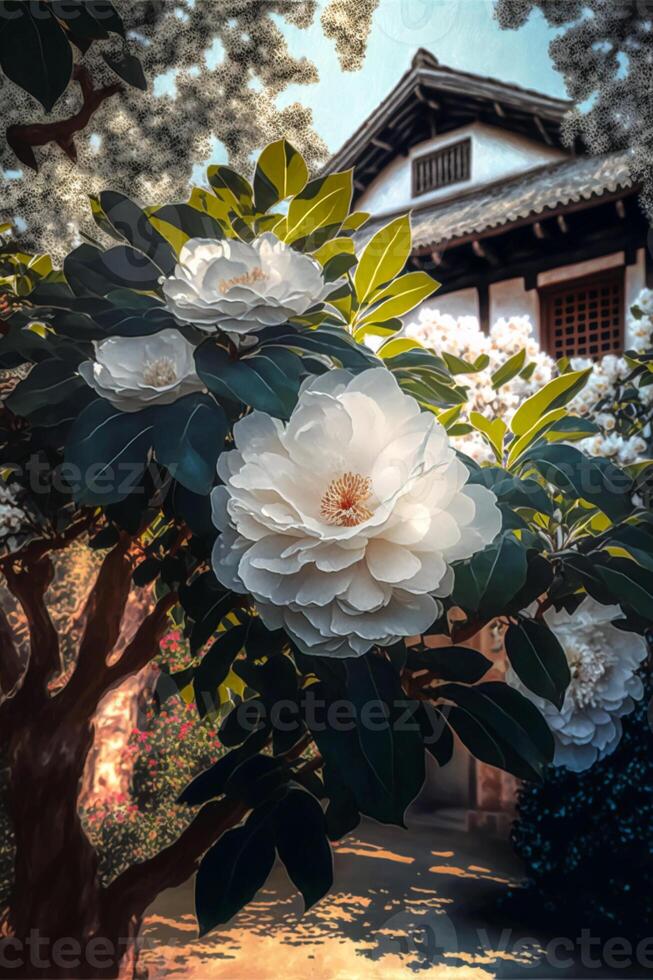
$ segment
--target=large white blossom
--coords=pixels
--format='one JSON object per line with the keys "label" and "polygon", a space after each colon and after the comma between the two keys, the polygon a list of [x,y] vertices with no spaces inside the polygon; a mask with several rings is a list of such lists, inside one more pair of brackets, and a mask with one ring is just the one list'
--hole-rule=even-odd
{"label": "large white blossom", "polygon": [[202,329],[212,331],[217,327],[236,334],[247,334],[268,326],[282,324],[290,318],[302,314],[325,299],[338,285],[324,282],[322,268],[316,260],[294,249],[269,232],[249,243],[234,239],[215,240],[199,238],[190,239],[183,246],[173,275],[162,280],[162,289],[169,308],[179,320],[190,322]]}
{"label": "large white blossom", "polygon": [[553,733],[555,742],[554,764],[578,772],[585,770],[614,751],[622,735],[621,717],[631,712],[644,693],[643,684],[636,671],[647,655],[646,642],[642,636],[617,629],[611,622],[622,615],[618,606],[604,606],[587,597],[573,614],[549,610],[545,615],[546,624],[552,629],[564,650],[570,667],[571,679],[561,710],[526,689],[512,671],[508,670],[508,681],[520,690],[540,709]]}
{"label": "large white blossom", "polygon": [[129,412],[137,411],[153,404],[169,404],[183,396],[203,388],[203,384],[195,372],[194,347],[176,329],[165,329],[152,335],[140,337],[114,337],[95,343],[95,359],[80,363],[79,370],[81,377],[100,395],[122,411]]}
{"label": "large white blossom", "polygon": [[214,523],[220,531],[213,553],[213,568],[220,582],[236,591],[252,594],[263,621],[271,629],[284,627],[302,651],[336,657],[362,655],[376,643],[387,644],[428,629],[441,610],[436,597],[450,594],[453,584],[452,561],[469,557],[492,541],[500,529],[501,517],[493,493],[483,487],[467,484],[469,472],[450,447],[446,433],[431,414],[421,412],[416,400],[402,392],[391,372],[379,366],[356,375],[334,369],[305,385],[287,425],[261,412],[253,412],[234,425],[235,450],[221,454],[217,470],[224,483],[212,493]]}

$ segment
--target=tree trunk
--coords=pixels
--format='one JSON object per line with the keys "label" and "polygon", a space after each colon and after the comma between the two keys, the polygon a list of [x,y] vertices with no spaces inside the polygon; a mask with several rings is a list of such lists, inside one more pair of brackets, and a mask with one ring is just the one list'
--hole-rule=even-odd
{"label": "tree trunk", "polygon": [[140,922],[131,922],[128,913],[107,908],[97,871],[97,856],[82,828],[77,809],[80,780],[92,741],[92,728],[84,722],[54,720],[46,713],[18,732],[10,741],[8,756],[10,771],[8,801],[16,848],[14,884],[10,900],[9,925],[14,938],[4,954],[9,961],[20,961],[21,967],[11,970],[11,976],[35,978],[113,978],[131,975],[135,963],[134,946]]}

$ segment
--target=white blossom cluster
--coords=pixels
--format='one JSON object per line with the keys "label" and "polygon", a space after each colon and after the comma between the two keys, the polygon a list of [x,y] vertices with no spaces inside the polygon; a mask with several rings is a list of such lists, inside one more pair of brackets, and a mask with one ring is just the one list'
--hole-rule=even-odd
{"label": "white blossom cluster", "polygon": [[17,488],[0,480],[0,553],[11,553],[17,550],[24,538],[26,527],[29,522],[28,515],[19,505],[16,499]]}
{"label": "white blossom cluster", "polygon": [[[496,320],[488,334],[483,332],[476,316],[454,317],[435,309],[423,308],[416,320],[406,325],[403,333],[439,353],[446,352],[473,363],[484,354],[490,359],[488,365],[477,372],[458,376],[458,381],[466,385],[469,391],[468,411],[476,411],[491,418],[498,417],[508,421],[521,402],[557,375],[556,361],[539,347],[529,316],[513,316]],[[611,458],[623,466],[645,458],[648,431],[626,437],[617,432],[617,417],[602,404],[614,402],[618,386],[630,371],[625,358],[614,355],[607,355],[597,361],[575,357],[571,363],[574,370],[592,367],[593,371],[584,390],[569,404],[570,412],[593,420],[601,431],[577,444],[590,455]],[[653,290],[643,289],[629,312],[627,327],[627,349],[642,352],[653,347]],[[492,387],[491,379],[494,372],[521,349],[525,349],[528,364],[535,365],[527,379],[518,376],[497,390]],[[477,462],[493,462],[494,458],[488,445],[479,433],[475,432],[453,440],[460,449]],[[641,400],[644,407],[653,401],[653,386],[641,388]]]}

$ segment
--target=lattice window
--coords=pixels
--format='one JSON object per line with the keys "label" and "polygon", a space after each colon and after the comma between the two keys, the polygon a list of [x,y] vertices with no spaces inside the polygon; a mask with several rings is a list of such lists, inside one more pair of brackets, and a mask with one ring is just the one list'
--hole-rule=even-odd
{"label": "lattice window", "polygon": [[414,159],[412,167],[413,187],[413,196],[418,196],[429,191],[470,179],[471,139],[465,139]]}
{"label": "lattice window", "polygon": [[610,353],[617,353],[623,350],[624,315],[624,269],[616,269],[553,286],[540,290],[542,332],[543,342],[547,351],[555,358],[578,356],[597,358]]}

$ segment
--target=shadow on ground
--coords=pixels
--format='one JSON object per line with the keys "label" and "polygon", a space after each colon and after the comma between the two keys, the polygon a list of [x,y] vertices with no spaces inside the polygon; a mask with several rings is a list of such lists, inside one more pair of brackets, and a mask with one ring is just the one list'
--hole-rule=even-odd
{"label": "shadow on ground", "polygon": [[495,978],[609,977],[618,975],[595,967],[588,971],[562,956],[552,961],[544,952],[548,940],[511,925],[498,903],[509,885],[518,883],[521,871],[507,843],[434,826],[431,818],[412,816],[408,831],[367,821],[335,847],[335,879],[332,893],[303,916],[302,901],[279,864],[251,904],[224,927],[199,940],[193,915],[193,882],[162,894],[149,910],[143,933],[144,947],[140,961],[152,979],[185,978],[192,980],[289,980],[423,980],[489,980]]}

